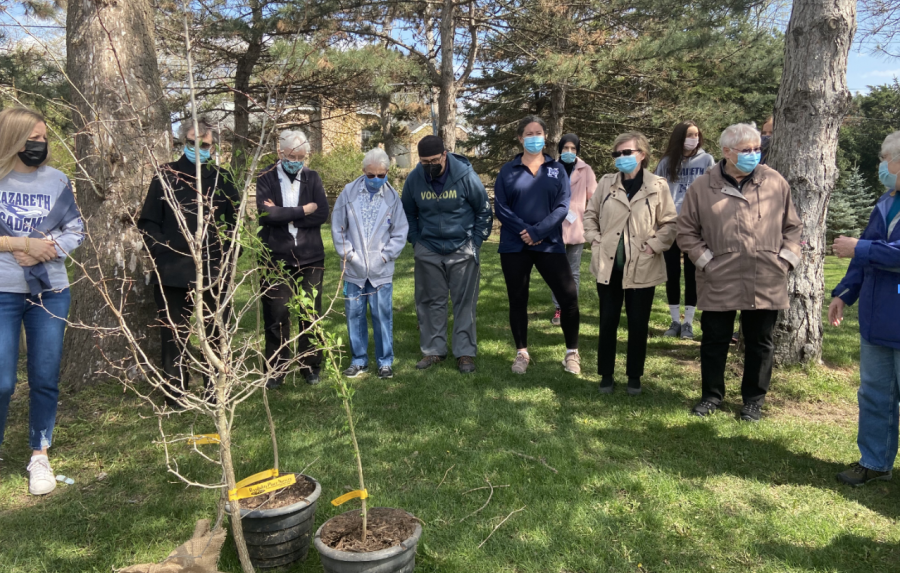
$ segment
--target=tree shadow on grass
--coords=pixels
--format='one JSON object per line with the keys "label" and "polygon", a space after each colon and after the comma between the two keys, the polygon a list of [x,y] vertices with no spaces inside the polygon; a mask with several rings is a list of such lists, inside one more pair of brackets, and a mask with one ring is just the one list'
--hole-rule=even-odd
{"label": "tree shadow on grass", "polygon": [[874,571],[897,571],[900,563],[900,543],[887,543],[856,535],[844,534],[834,538],[826,547],[811,548],[787,543],[770,543],[757,545],[757,549],[760,554],[769,555],[794,568],[801,568],[813,571],[833,571],[843,573],[866,573]]}

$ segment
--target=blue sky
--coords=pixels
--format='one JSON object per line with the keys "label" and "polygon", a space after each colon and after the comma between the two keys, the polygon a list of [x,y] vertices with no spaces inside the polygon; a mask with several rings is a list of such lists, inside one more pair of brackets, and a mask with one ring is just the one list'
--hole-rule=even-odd
{"label": "blue sky", "polygon": [[865,53],[861,53],[854,48],[849,55],[847,79],[848,88],[854,95],[858,92],[865,93],[869,91],[867,87],[892,83],[895,76],[900,77],[900,58],[892,58],[880,56],[876,57]]}

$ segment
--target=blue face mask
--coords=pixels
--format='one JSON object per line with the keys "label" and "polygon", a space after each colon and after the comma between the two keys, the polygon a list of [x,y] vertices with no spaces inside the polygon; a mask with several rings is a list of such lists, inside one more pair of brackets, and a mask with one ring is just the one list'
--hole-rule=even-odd
{"label": "blue face mask", "polygon": [[535,154],[540,153],[544,149],[545,143],[545,138],[542,136],[532,136],[524,138],[524,148],[530,153]]}
{"label": "blue face mask", "polygon": [[738,159],[735,164],[738,170],[747,174],[751,173],[759,164],[761,157],[760,153],[751,152],[749,153],[737,153]]}
{"label": "blue face mask", "polygon": [[621,156],[615,159],[615,165],[618,170],[623,173],[628,174],[633,172],[637,168],[638,164],[637,159],[635,155],[631,155],[627,156]]}
{"label": "blue face mask", "polygon": [[560,160],[565,163],[574,163],[576,160],[576,154],[572,152],[563,152],[560,156]]}
{"label": "blue face mask", "polygon": [[879,180],[887,189],[892,190],[896,188],[898,175],[889,172],[888,161],[882,161],[879,166]]}
{"label": "blue face mask", "polygon": [[294,161],[282,160],[281,165],[285,172],[293,175],[297,173],[302,169],[304,165],[304,161]]}
{"label": "blue face mask", "polygon": [[[194,149],[188,146],[184,146],[184,152],[185,156],[193,163],[196,163],[197,157]],[[205,150],[201,148],[199,156],[201,164],[207,162],[211,157],[211,150]]]}
{"label": "blue face mask", "polygon": [[381,188],[387,181],[387,176],[383,177],[370,178],[366,177],[365,180],[366,187],[369,193],[374,193],[378,192]]}

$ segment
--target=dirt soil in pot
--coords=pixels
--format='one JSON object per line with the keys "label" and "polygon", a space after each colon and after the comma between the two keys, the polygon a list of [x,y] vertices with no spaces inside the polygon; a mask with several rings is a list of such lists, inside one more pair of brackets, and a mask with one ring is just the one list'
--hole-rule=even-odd
{"label": "dirt soil in pot", "polygon": [[375,508],[368,511],[367,532],[367,537],[365,542],[360,541],[362,522],[359,512],[351,512],[337,516],[325,524],[320,537],[321,541],[331,548],[341,551],[363,553],[376,551],[396,546],[412,536],[416,526],[417,520],[409,514],[402,510],[387,508]]}

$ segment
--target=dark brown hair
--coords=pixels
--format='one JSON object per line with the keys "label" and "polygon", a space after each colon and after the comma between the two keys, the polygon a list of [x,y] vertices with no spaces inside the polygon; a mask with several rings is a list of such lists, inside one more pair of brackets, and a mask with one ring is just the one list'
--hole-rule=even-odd
{"label": "dark brown hair", "polygon": [[667,179],[670,181],[677,181],[682,159],[684,155],[684,144],[687,134],[690,127],[697,127],[699,140],[698,145],[692,153],[695,153],[703,146],[704,140],[702,132],[695,122],[688,120],[677,125],[672,132],[664,157],[668,159],[667,172]]}

